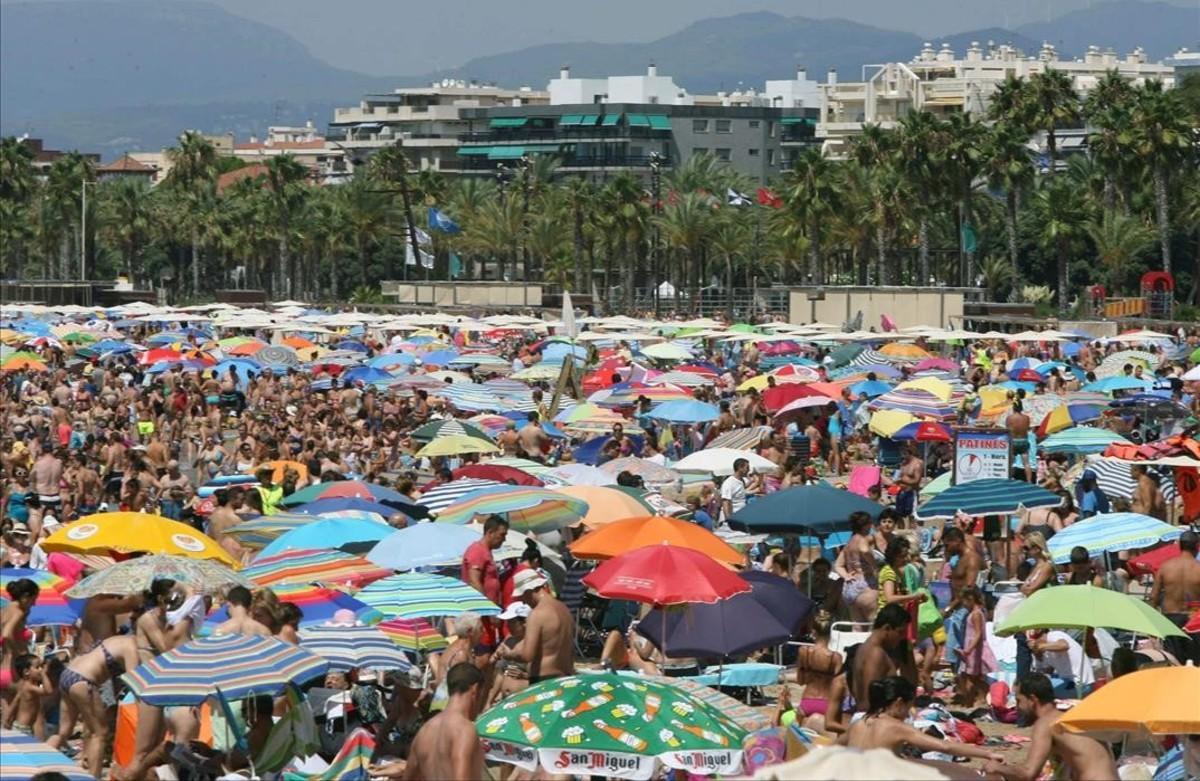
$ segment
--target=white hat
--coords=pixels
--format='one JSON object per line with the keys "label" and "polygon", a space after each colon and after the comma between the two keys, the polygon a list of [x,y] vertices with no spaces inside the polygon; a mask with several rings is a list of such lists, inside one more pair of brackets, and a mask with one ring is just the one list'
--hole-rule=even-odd
{"label": "white hat", "polygon": [[524,619],[528,618],[531,612],[531,608],[526,604],[522,602],[512,602],[497,618],[505,621],[519,618]]}
{"label": "white hat", "polygon": [[547,579],[537,570],[533,569],[526,569],[516,573],[513,580],[513,586],[512,597],[518,597],[526,593],[540,588],[548,583]]}

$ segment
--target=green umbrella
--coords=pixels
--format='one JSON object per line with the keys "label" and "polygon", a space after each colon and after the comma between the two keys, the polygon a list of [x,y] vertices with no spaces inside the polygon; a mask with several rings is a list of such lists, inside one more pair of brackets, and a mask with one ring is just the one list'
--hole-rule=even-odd
{"label": "green umbrella", "polygon": [[855,358],[864,351],[864,347],[860,345],[850,344],[845,344],[834,349],[828,354],[832,361],[832,366],[837,367],[843,366],[848,364]]}
{"label": "green umbrella", "polygon": [[97,337],[92,334],[84,332],[71,332],[61,338],[62,341],[70,343],[92,343],[97,341]]}
{"label": "green umbrella", "polygon": [[727,329],[729,332],[736,333],[756,334],[761,332],[759,328],[753,325],[745,323],[735,323]]}
{"label": "green umbrella", "polygon": [[1145,602],[1121,593],[1088,585],[1053,586],[1040,590],[1018,605],[995,630],[998,635],[1008,635],[1029,629],[1046,628],[1090,628],[1099,627],[1123,630],[1142,635],[1161,638],[1169,636],[1188,637],[1163,615]]}
{"label": "green umbrella", "polygon": [[456,436],[463,436],[479,439],[491,444],[493,440],[485,430],[476,424],[464,420],[452,419],[430,421],[411,432],[411,437],[420,442],[429,442],[439,437]]}
{"label": "green umbrella", "polygon": [[1192,352],[1190,356],[1190,361],[1193,363],[1200,363],[1200,348],[1198,348]]}
{"label": "green umbrella", "polygon": [[517,693],[481,714],[476,720],[478,734],[482,738],[488,758],[532,770],[540,763],[548,772],[571,775],[598,775],[650,779],[657,760],[668,767],[706,774],[733,775],[741,772],[744,730],[717,708],[671,685],[633,677],[604,673],[563,677],[539,683]]}

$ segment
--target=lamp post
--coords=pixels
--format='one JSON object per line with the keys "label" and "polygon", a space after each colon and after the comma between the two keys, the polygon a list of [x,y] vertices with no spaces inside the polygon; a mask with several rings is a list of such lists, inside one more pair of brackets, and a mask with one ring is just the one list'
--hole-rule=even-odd
{"label": "lamp post", "polygon": [[[499,163],[496,168],[496,179],[499,198],[502,210],[506,209],[507,203],[507,193],[506,189],[509,178],[509,168],[503,163]],[[499,260],[498,277],[498,281],[503,281],[504,279],[506,264],[502,255]]]}
{"label": "lamp post", "polygon": [[[653,222],[651,257],[651,293],[654,304],[654,311],[656,319],[660,314],[660,304],[658,286],[658,279],[660,266],[659,247],[659,228],[656,218]],[[656,152],[651,152],[649,156],[652,184],[652,215],[657,218],[660,208],[660,195],[662,156]]]}
{"label": "lamp post", "polygon": [[87,181],[86,179],[81,181],[81,218],[80,241],[80,281],[85,282],[87,278],[86,267],[87,221],[87,188],[90,186],[95,186],[99,183],[92,181]]}
{"label": "lamp post", "polygon": [[[518,239],[520,250],[515,257],[520,257],[522,262],[522,276],[526,282],[530,278],[531,260],[526,238],[529,203],[532,187],[531,179],[532,159],[527,155],[522,155],[518,162],[520,169],[520,181],[522,193],[522,219],[521,223],[522,231]],[[514,259],[514,281],[516,275]]]}

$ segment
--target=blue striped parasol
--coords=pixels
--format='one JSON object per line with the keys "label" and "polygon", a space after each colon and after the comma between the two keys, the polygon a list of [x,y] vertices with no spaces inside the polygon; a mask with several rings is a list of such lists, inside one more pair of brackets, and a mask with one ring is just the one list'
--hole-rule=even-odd
{"label": "blue striped parasol", "polygon": [[381,669],[407,671],[412,667],[412,663],[395,642],[376,627],[327,624],[303,628],[300,632],[300,646],[328,661],[332,669],[339,670],[368,669]]}
{"label": "blue striped parasol", "polygon": [[513,529],[538,534],[556,530],[572,524],[582,519],[588,512],[587,503],[561,493],[542,488],[503,485],[475,490],[439,512],[437,521],[462,525],[469,523],[477,516],[499,515],[505,518]]}
{"label": "blue striped parasol", "polygon": [[1010,514],[1022,509],[1059,506],[1063,501],[1061,497],[1041,487],[1020,481],[1005,479],[981,479],[951,487],[917,509],[916,516],[924,520],[935,518],[953,518],[959,511],[973,516]]}
{"label": "blue striped parasol", "polygon": [[229,700],[261,695],[276,696],[290,683],[301,685],[324,674],[331,665],[311,652],[272,637],[237,635],[220,635],[191,641],[144,663],[122,676],[134,695],[149,704],[159,706],[200,704],[219,689]]}
{"label": "blue striped parasol", "polygon": [[501,609],[467,584],[455,579],[439,575],[416,573],[406,573],[382,579],[371,584],[357,593],[356,598],[379,611],[389,618],[417,618],[441,616],[454,616],[471,610],[481,615],[498,615]]}
{"label": "blue striped parasol", "polygon": [[27,781],[41,773],[60,773],[70,781],[91,781],[92,775],[85,772],[60,752],[31,736],[10,729],[0,729],[0,779],[7,781]]}
{"label": "blue striped parasol", "polygon": [[1178,539],[1187,528],[1169,525],[1150,516],[1129,512],[1119,512],[1097,515],[1071,525],[1054,535],[1049,541],[1049,553],[1056,564],[1069,563],[1071,548],[1082,545],[1093,557],[1101,554],[1151,547],[1160,543]]}
{"label": "blue striped parasol", "polygon": [[1054,434],[1046,438],[1039,447],[1043,450],[1050,453],[1088,454],[1104,452],[1110,444],[1130,444],[1129,440],[1111,431],[1085,426],[1077,426]]}

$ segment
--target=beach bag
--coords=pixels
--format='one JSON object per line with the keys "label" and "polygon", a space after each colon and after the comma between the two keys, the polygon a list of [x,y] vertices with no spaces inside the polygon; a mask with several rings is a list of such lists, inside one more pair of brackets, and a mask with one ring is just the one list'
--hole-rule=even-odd
{"label": "beach bag", "polygon": [[982,731],[973,723],[958,718],[955,723],[955,733],[959,740],[965,743],[979,745],[983,743],[984,739]]}
{"label": "beach bag", "polygon": [[1003,681],[996,681],[990,685],[988,698],[991,714],[998,722],[1011,724],[1016,723],[1018,716],[1016,708],[1010,704],[1010,690],[1008,684]]}
{"label": "beach bag", "polygon": [[918,637],[923,639],[933,636],[939,628],[943,627],[943,619],[935,600],[927,589],[922,589],[915,593],[924,593],[927,597],[926,601],[920,604],[917,609],[917,621]]}

